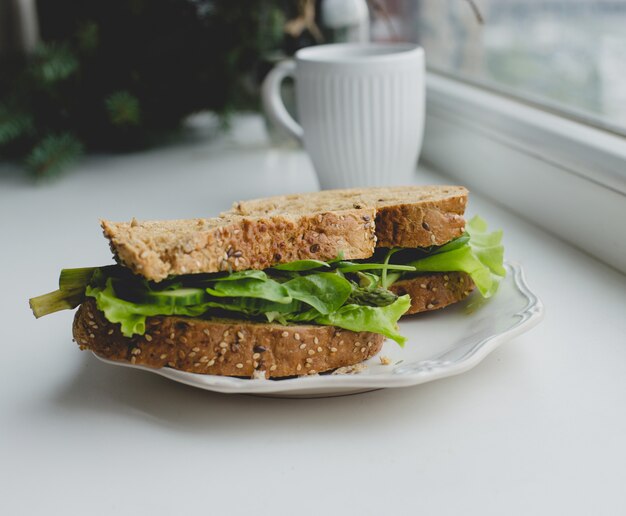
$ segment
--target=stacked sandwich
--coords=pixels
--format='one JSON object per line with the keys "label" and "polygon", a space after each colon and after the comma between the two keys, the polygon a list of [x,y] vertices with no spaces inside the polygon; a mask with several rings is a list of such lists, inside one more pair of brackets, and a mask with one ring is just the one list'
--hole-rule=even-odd
{"label": "stacked sandwich", "polygon": [[461,186],[436,186],[327,191],[241,202],[218,218],[186,220],[115,223],[102,220],[102,227],[118,264],[100,267],[62,270],[58,290],[29,301],[36,317],[79,306],[72,331],[81,349],[89,349],[104,358],[157,368],[166,367],[202,374],[275,378],[321,373],[363,362],[379,352],[386,337],[405,344],[396,322],[404,315],[441,308],[464,299],[476,287],[484,297],[492,296],[503,273],[501,232],[487,233],[486,223],[477,217],[466,224],[463,216],[469,192]]}

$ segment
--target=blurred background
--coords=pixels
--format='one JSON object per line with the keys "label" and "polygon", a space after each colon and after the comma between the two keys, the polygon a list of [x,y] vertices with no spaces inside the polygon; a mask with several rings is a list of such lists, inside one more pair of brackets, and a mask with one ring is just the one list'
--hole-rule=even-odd
{"label": "blurred background", "polygon": [[[180,137],[191,114],[212,113],[211,121],[226,130],[232,113],[260,109],[259,88],[264,77],[274,64],[306,46],[343,41],[415,41],[425,46],[429,70],[488,88],[619,134],[626,134],[626,0],[119,0],[0,0],[0,159],[21,164],[25,177],[54,177],[87,152],[126,152],[165,144]],[[294,144],[268,124],[269,137],[275,145]],[[293,105],[288,81],[283,92],[287,103]]]}

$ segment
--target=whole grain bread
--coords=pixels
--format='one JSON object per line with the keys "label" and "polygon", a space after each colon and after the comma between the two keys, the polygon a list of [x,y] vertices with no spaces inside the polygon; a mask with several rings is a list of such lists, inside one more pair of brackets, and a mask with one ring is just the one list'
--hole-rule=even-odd
{"label": "whole grain bread", "polygon": [[332,190],[301,194],[279,196],[234,203],[231,210],[221,215],[225,216],[240,215],[244,216],[283,215],[290,213],[314,213],[355,208],[374,208],[376,212],[376,225],[377,247],[426,247],[432,245],[442,245],[462,234],[465,226],[464,213],[467,202],[468,190],[460,186],[409,186]]}
{"label": "whole grain bread", "polygon": [[397,281],[388,288],[397,295],[409,294],[411,298],[411,306],[404,315],[407,315],[439,309],[460,301],[467,297],[474,289],[475,285],[468,274],[461,272],[440,272],[422,274],[414,278]]}
{"label": "whole grain bread", "polygon": [[332,260],[341,252],[346,259],[361,259],[370,257],[373,253],[375,244],[374,219],[376,211],[372,208],[350,208],[345,209],[252,217],[231,215],[220,218],[186,220],[113,222],[102,220],[101,225],[116,258],[134,272],[150,280],[159,281],[171,275],[262,269],[278,264],[304,259]]}
{"label": "whole grain bread", "polygon": [[87,299],[79,308],[75,316],[73,327],[74,338],[81,348],[91,350],[103,358],[156,368],[167,367],[195,373],[230,376],[249,377],[265,374],[267,379],[319,373],[357,364],[372,357],[380,351],[384,340],[382,335],[366,332],[354,332],[329,326],[305,325],[284,325],[220,319],[209,320],[175,316],[148,317],[146,324],[146,332],[143,336],[123,337],[117,324],[110,323],[98,309],[93,299]]}

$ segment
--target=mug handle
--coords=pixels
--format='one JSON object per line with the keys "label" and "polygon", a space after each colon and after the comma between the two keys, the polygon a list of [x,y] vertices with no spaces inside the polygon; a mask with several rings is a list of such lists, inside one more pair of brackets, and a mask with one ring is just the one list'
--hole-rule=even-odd
{"label": "mug handle", "polygon": [[280,87],[283,80],[289,76],[293,77],[296,69],[296,63],[292,60],[287,60],[279,63],[268,74],[263,82],[261,91],[263,107],[270,119],[296,139],[301,142],[303,138],[303,129],[292,117],[288,112],[282,100],[280,92]]}

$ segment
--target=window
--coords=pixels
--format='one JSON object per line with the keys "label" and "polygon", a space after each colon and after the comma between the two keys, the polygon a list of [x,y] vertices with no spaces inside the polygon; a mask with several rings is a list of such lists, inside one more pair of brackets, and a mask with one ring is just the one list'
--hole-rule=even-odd
{"label": "window", "polygon": [[478,22],[470,2],[463,0],[387,0],[385,4],[390,14],[391,24],[380,20],[373,33],[380,38],[407,39],[419,42],[425,49],[429,69],[519,98],[575,119],[621,134],[626,135],[626,0],[474,0],[484,20],[483,25]]}

